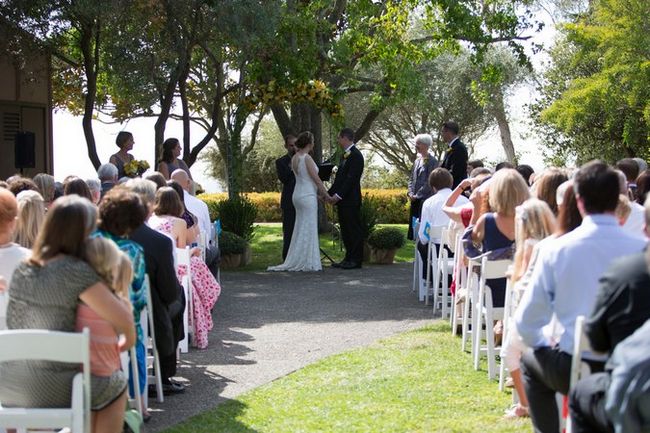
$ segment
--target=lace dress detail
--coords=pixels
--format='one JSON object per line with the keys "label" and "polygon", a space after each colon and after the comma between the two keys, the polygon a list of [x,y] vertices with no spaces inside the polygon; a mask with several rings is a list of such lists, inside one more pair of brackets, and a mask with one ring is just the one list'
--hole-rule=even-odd
{"label": "lace dress detail", "polygon": [[290,246],[284,264],[269,267],[268,271],[322,271],[320,256],[317,220],[317,187],[307,171],[305,155],[300,155],[295,172],[296,182],[292,198],[293,203],[296,210],[296,217]]}
{"label": "lace dress detail", "polygon": [[[208,344],[208,333],[213,327],[213,322],[211,311],[215,304],[221,292],[221,287],[209,270],[206,264],[198,257],[192,256],[190,260],[193,307],[193,316],[191,319],[194,326],[195,333],[193,341],[193,345],[201,349],[207,348]],[[173,225],[170,219],[162,217],[158,217],[153,222],[152,228],[168,236],[172,236],[172,229]],[[187,271],[184,266],[179,266],[177,270],[177,276],[180,280],[182,276],[186,275]]]}

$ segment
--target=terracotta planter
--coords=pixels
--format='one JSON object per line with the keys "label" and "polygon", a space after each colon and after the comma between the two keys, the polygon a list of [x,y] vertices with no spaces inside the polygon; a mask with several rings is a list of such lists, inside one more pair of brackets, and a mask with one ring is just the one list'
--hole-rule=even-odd
{"label": "terracotta planter", "polygon": [[371,258],[374,263],[381,264],[392,264],[394,261],[394,259],[397,249],[379,249],[371,248]]}
{"label": "terracotta planter", "polygon": [[247,242],[241,261],[241,266],[245,266],[251,263],[252,259],[252,250],[251,246]]}
{"label": "terracotta planter", "polygon": [[221,260],[219,266],[224,269],[229,269],[236,268],[241,266],[242,260],[242,254],[228,254],[221,256]]}

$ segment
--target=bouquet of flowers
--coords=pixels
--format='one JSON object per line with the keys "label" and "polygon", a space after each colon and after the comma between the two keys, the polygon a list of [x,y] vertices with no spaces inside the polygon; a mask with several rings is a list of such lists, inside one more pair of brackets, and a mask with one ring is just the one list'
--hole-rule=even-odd
{"label": "bouquet of flowers", "polygon": [[149,163],[145,160],[132,160],[124,165],[124,170],[127,176],[134,177],[141,176],[144,172],[150,168]]}

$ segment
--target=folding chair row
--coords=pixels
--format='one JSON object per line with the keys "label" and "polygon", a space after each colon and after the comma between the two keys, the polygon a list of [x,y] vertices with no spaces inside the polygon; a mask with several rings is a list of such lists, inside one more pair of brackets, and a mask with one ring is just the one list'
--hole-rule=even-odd
{"label": "folding chair row", "polygon": [[184,291],[186,304],[183,319],[184,330],[186,330],[184,339],[179,342],[179,348],[181,353],[187,353],[189,350],[189,336],[190,334],[194,335],[193,328],[193,293],[191,285],[191,258],[190,247],[183,248],[175,248],[175,254],[176,258],[175,263],[177,267],[184,266],[185,270],[184,274],[181,278],[180,281]]}

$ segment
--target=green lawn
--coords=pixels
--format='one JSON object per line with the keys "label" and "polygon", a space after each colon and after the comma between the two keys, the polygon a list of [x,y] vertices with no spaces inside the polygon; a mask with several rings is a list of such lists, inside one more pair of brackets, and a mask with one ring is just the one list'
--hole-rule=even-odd
{"label": "green lawn", "polygon": [[[251,243],[252,251],[252,261],[249,265],[236,269],[236,271],[256,271],[265,270],[268,266],[282,263],[282,235],[281,224],[277,223],[262,223],[256,225],[255,235]],[[331,234],[320,235],[320,246],[329,256],[338,261],[342,259],[344,255],[342,243],[336,240],[333,240]],[[413,260],[413,242],[407,240],[406,245],[396,252],[395,262],[408,262]],[[401,229],[406,236],[407,229],[407,225],[391,224],[381,224],[377,227],[392,226]],[[328,264],[326,258],[323,264]]]}
{"label": "green lawn", "polygon": [[342,433],[359,432],[480,432],[511,433],[531,430],[529,420],[502,420],[503,410],[510,404],[510,394],[499,393],[496,382],[489,382],[485,370],[476,372],[471,366],[470,354],[460,352],[460,339],[451,335],[448,323],[436,322],[431,326],[385,339],[368,347],[329,357],[232,400],[166,431],[170,433],[195,432],[249,433],[322,432]]}

